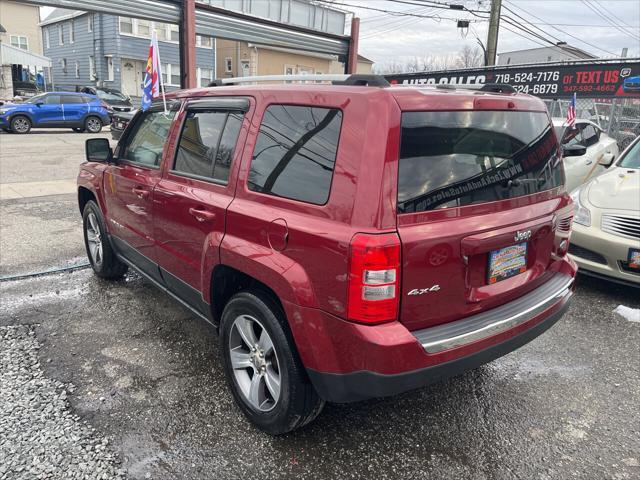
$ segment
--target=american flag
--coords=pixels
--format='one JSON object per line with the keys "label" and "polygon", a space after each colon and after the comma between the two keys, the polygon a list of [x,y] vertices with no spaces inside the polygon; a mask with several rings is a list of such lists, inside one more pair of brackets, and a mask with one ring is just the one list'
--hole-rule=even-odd
{"label": "american flag", "polygon": [[566,121],[567,125],[571,127],[571,128],[575,128],[576,112],[576,93],[574,92],[573,96],[569,104],[567,111],[567,117]]}

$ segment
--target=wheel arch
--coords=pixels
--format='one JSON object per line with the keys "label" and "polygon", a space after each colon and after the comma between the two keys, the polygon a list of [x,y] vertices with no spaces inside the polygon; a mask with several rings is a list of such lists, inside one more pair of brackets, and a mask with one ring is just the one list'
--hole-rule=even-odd
{"label": "wheel arch", "polygon": [[24,111],[21,111],[13,113],[12,114],[8,116],[8,121],[9,125],[10,125],[14,118],[18,116],[23,116],[27,118],[28,118],[31,123],[32,127],[35,127],[37,124],[31,112]]}
{"label": "wheel arch", "polygon": [[78,186],[78,203],[81,215],[82,214],[87,203],[91,200],[95,201],[99,207],[99,203],[96,194],[88,188],[84,186]]}

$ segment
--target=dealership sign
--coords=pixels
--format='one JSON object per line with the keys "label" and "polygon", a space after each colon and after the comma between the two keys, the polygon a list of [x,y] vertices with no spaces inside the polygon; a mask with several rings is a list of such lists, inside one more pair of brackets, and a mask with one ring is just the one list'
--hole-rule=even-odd
{"label": "dealership sign", "polygon": [[385,77],[393,84],[428,85],[475,85],[488,83],[509,84],[518,92],[530,94],[543,98],[560,98],[573,96],[574,91],[578,96],[603,98],[618,97],[640,97],[640,60],[630,60],[630,61],[541,64],[511,67],[504,66],[485,68],[387,75]]}

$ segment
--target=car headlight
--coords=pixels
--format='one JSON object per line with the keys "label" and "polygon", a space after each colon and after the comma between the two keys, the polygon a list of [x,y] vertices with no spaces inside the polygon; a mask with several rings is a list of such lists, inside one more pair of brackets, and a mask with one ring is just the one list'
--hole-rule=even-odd
{"label": "car headlight", "polygon": [[8,113],[11,110],[7,109],[0,109],[0,115],[4,115]]}
{"label": "car headlight", "polygon": [[580,195],[582,191],[582,188],[578,188],[571,193],[571,197],[575,206],[573,222],[585,226],[591,226],[591,218],[590,211],[580,203]]}

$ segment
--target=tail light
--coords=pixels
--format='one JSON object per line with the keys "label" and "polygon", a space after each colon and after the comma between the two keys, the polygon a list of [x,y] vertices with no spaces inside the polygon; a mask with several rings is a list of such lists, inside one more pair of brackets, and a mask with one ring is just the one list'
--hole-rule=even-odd
{"label": "tail light", "polygon": [[350,250],[349,278],[347,315],[349,320],[369,324],[377,324],[397,319],[399,300],[400,258],[400,241],[396,233],[382,235],[356,234],[351,241]]}

